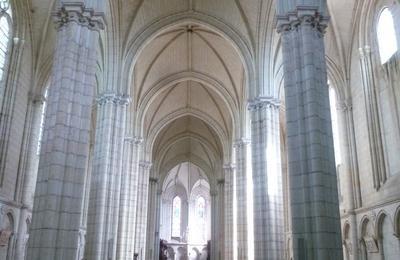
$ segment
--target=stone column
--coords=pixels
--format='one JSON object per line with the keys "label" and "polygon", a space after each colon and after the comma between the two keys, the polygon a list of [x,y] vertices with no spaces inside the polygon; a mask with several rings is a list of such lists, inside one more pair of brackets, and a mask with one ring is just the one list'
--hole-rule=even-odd
{"label": "stone column", "polygon": [[156,198],[154,208],[155,206],[155,211],[150,211],[155,213],[154,218],[154,219],[150,224],[154,222],[154,226],[151,226],[154,230],[155,231],[149,234],[155,233],[154,234],[153,242],[152,242],[154,250],[154,258],[155,260],[159,259],[159,255],[160,227],[160,222],[161,206],[161,202],[162,190],[161,189],[157,189]]}
{"label": "stone column", "polygon": [[19,105],[17,93],[21,87],[20,84],[25,84],[25,77],[22,72],[23,66],[22,66],[25,43],[25,40],[15,37],[10,40],[11,51],[7,52],[3,75],[6,75],[7,80],[4,80],[0,85],[0,187],[4,185],[4,172],[14,170],[9,168],[13,167],[8,165],[11,160],[13,160],[12,151],[16,148],[10,146],[11,136],[13,136],[11,132],[12,130],[13,120],[15,120],[15,113],[19,110],[15,107]]}
{"label": "stone column", "polygon": [[211,198],[211,246],[210,250],[211,250],[210,254],[211,258],[217,260],[218,258],[217,254],[218,242],[218,228],[219,230],[218,223],[218,199],[217,192],[213,190],[213,191],[210,192]]}
{"label": "stone column", "polygon": [[325,1],[320,1],[321,7],[299,6],[301,1],[290,1],[294,10],[281,10],[287,8],[280,3],[278,11],[278,30],[282,35],[282,48],[284,60],[284,73],[288,154],[288,163],[292,232],[293,254],[294,260],[338,260],[342,259],[341,232],[338,199],[337,185],[330,111],[329,92],[327,85],[327,74],[323,36],[328,19],[323,15],[325,11]]}
{"label": "stone column", "polygon": [[233,188],[235,175],[234,177],[234,167],[228,164],[223,166],[225,180],[224,189],[224,229],[225,233],[224,240],[224,259],[228,260],[231,259],[237,259],[234,256],[234,241],[236,237],[234,230],[234,195]]}
{"label": "stone column", "polygon": [[386,173],[386,169],[382,136],[380,123],[379,106],[375,82],[375,78],[371,54],[371,50],[369,46],[364,47],[359,49],[360,53],[360,57],[361,73],[363,82],[362,86],[363,86],[366,114],[368,129],[367,127],[369,142],[369,148],[372,166],[371,171],[373,176],[374,186],[376,190],[379,190],[381,186],[385,183],[387,178]]}
{"label": "stone column", "polygon": [[399,4],[394,3],[391,7],[390,9],[392,13],[392,15],[394,22],[394,27],[395,27],[397,43],[398,49],[400,49],[400,19],[397,18],[400,17],[400,0],[398,0]]}
{"label": "stone column", "polygon": [[29,239],[28,259],[36,260],[55,259],[78,259],[82,208],[84,193],[86,169],[89,151],[91,108],[96,81],[95,76],[97,55],[96,48],[98,44],[99,32],[103,25],[102,20],[102,15],[85,8],[83,4],[75,3],[65,3],[57,10],[56,17],[58,25],[57,42],[54,54],[54,59],[47,108],[36,189],[30,240]]}
{"label": "stone column", "polygon": [[94,148],[93,167],[88,214],[88,244],[87,252],[86,256],[90,259],[115,259],[117,254],[118,223],[120,210],[119,205],[120,200],[123,148],[125,133],[126,107],[130,99],[125,96],[114,93],[104,93],[97,98],[97,116],[96,135]]}
{"label": "stone column", "polygon": [[121,190],[120,211],[118,230],[117,259],[125,259],[129,260],[133,259],[134,253],[134,248],[135,240],[134,236],[136,223],[136,213],[138,197],[138,188],[139,166],[139,156],[142,138],[136,137],[125,137],[124,154],[124,160],[122,174]]}
{"label": "stone column", "polygon": [[352,112],[352,105],[350,100],[340,101],[337,106],[338,124],[340,128],[339,131],[341,137],[340,140],[340,144],[342,160],[342,168],[341,173],[343,176],[342,182],[345,186],[345,202],[343,215],[349,217],[351,228],[351,243],[350,248],[351,259],[358,260],[358,238],[357,217],[354,209],[361,207],[361,201],[360,182],[359,178],[357,157],[356,150],[355,144],[353,119]]}
{"label": "stone column", "polygon": [[29,136],[25,138],[28,140],[27,149],[24,154],[24,159],[27,161],[24,163],[23,172],[26,173],[22,175],[21,186],[17,199],[21,201],[22,205],[19,221],[19,226],[16,247],[16,259],[21,260],[25,259],[25,255],[27,243],[29,236],[28,224],[26,220],[31,219],[37,175],[39,162],[38,145],[40,136],[41,120],[42,113],[45,100],[45,96],[31,96],[29,102],[30,108],[27,117],[30,126],[29,129]]}
{"label": "stone column", "polygon": [[224,244],[225,239],[224,234],[224,229],[225,225],[224,222],[225,216],[224,212],[225,208],[225,198],[224,193],[225,187],[225,183],[224,179],[220,179],[217,183],[218,187],[218,205],[217,209],[218,213],[218,220],[217,225],[219,230],[218,231],[218,236],[217,259],[219,259],[223,260],[224,259],[223,255],[224,255],[225,242]]}
{"label": "stone column", "polygon": [[151,165],[153,165],[149,162],[141,161],[139,164],[139,174],[137,194],[138,201],[136,211],[136,218],[135,239],[134,252],[138,254],[138,260],[150,259],[145,257],[148,252],[146,252],[146,239],[148,234],[146,233],[147,229],[147,215],[149,211],[148,205],[149,187],[149,180]]}
{"label": "stone column", "polygon": [[246,139],[242,139],[235,142],[236,164],[235,184],[236,188],[236,205],[237,209],[235,213],[236,215],[237,241],[237,246],[235,250],[237,250],[237,260],[244,260],[248,259],[249,252],[248,248],[249,238],[248,215],[248,208],[249,206],[247,202],[248,198],[248,187],[249,171],[248,166],[250,142]]}
{"label": "stone column", "polygon": [[251,102],[249,107],[252,115],[251,125],[252,135],[252,158],[253,188],[254,218],[254,259],[258,259],[279,260],[284,258],[285,241],[282,179],[282,175],[280,143],[279,116],[279,100],[272,98],[257,98]]}

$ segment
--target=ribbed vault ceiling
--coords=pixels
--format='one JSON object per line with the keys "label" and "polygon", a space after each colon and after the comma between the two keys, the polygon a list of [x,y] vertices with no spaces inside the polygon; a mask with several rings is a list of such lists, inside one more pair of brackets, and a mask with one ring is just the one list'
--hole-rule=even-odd
{"label": "ribbed vault ceiling", "polygon": [[217,169],[221,161],[222,149],[220,140],[215,131],[211,129],[209,125],[200,119],[192,116],[184,116],[175,120],[165,127],[159,134],[154,144],[153,153],[153,158],[162,173],[170,171],[172,167],[183,162],[191,162],[196,164],[209,173]]}
{"label": "ribbed vault ceiling", "polygon": [[134,109],[138,111],[139,119],[143,124],[143,136],[152,143],[152,155],[161,167],[186,156],[187,160],[200,160],[211,169],[215,169],[217,163],[221,163],[224,151],[223,144],[232,141],[235,116],[244,100],[245,71],[240,57],[232,44],[216,33],[204,27],[193,24],[184,24],[170,28],[156,36],[142,51],[134,67],[132,88]]}
{"label": "ribbed vault ceiling", "polygon": [[187,162],[185,162],[178,165],[169,171],[164,181],[162,190],[165,191],[170,188],[174,188],[175,185],[180,185],[185,188],[186,194],[190,194],[190,190],[191,191],[195,185],[201,185],[209,189],[210,189],[208,182],[207,177],[201,168],[194,164]]}

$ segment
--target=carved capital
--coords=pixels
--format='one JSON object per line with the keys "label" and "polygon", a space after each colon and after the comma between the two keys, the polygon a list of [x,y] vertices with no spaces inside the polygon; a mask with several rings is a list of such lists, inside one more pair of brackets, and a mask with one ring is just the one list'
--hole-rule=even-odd
{"label": "carved capital", "polygon": [[358,48],[360,49],[359,50],[360,59],[364,59],[369,57],[371,53],[371,47],[367,45],[363,47]]}
{"label": "carved capital", "polygon": [[223,167],[224,171],[234,171],[235,167],[235,165],[233,164],[225,164]]}
{"label": "carved capital", "polygon": [[103,93],[96,98],[97,103],[100,105],[109,104],[114,104],[124,106],[128,105],[131,101],[131,99],[129,96],[125,95],[121,95],[114,93]]}
{"label": "carved capital", "polygon": [[308,26],[314,28],[323,35],[325,32],[329,21],[329,17],[325,17],[318,12],[318,8],[312,7],[298,7],[294,12],[289,12],[285,15],[277,15],[277,29],[278,33],[281,33],[291,31],[297,31],[299,27]]}
{"label": "carved capital", "polygon": [[14,47],[23,47],[25,43],[25,40],[17,37],[14,37],[13,39],[13,43]]}
{"label": "carved capital", "polygon": [[235,141],[233,146],[235,147],[233,148],[243,148],[245,146],[250,144],[251,143],[249,139],[243,138],[239,138],[241,139],[238,139]]}
{"label": "carved capital", "polygon": [[100,12],[96,12],[90,8],[86,8],[83,3],[62,3],[62,6],[57,11],[53,13],[54,21],[58,29],[59,29],[68,24],[74,22],[79,25],[95,31],[99,31],[104,29],[105,25],[104,13]]}
{"label": "carved capital", "polygon": [[31,93],[29,95],[29,100],[34,104],[38,104],[43,105],[46,101],[46,97],[44,95],[40,95]]}
{"label": "carved capital", "polygon": [[149,180],[150,183],[153,184],[157,184],[158,183],[158,179],[153,177],[150,177]]}
{"label": "carved capital", "polygon": [[141,137],[136,136],[132,136],[130,137],[125,137],[125,142],[136,145],[138,145],[142,144],[144,139]]}
{"label": "carved capital", "polygon": [[140,161],[139,164],[139,166],[146,170],[148,170],[152,167],[152,163],[147,161]]}
{"label": "carved capital", "polygon": [[270,108],[279,109],[280,105],[280,101],[278,99],[271,97],[258,97],[254,99],[249,101],[248,109],[251,111],[259,110],[261,109]]}
{"label": "carved capital", "polygon": [[353,107],[352,106],[352,101],[350,99],[346,99],[348,100],[342,101],[337,102],[336,107],[337,110],[345,112],[350,111],[351,111]]}

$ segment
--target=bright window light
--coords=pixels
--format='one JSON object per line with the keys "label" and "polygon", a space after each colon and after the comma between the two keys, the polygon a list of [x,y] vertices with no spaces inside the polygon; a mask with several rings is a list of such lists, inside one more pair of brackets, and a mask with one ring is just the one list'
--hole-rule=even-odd
{"label": "bright window light", "polygon": [[398,49],[396,36],[393,18],[392,14],[388,8],[384,8],[381,13],[378,22],[377,31],[377,35],[381,60],[382,64],[386,63],[397,51]]}
{"label": "bright window light", "polygon": [[201,244],[205,244],[207,242],[206,235],[206,203],[205,199],[201,196],[197,198],[195,208],[195,220],[193,223],[192,230],[194,235],[192,240],[194,240],[192,242]]}
{"label": "bright window light", "polygon": [[172,219],[172,237],[179,237],[181,236],[180,232],[181,234],[181,200],[177,195],[173,200]]}
{"label": "bright window light", "polygon": [[5,72],[6,62],[6,58],[8,54],[10,49],[10,45],[9,43],[11,36],[11,23],[10,25],[11,17],[11,8],[9,8],[9,4],[8,1],[2,1],[4,5],[0,4],[0,80],[3,80]]}
{"label": "bright window light", "polygon": [[330,108],[331,112],[332,126],[332,130],[334,145],[334,149],[336,166],[340,165],[341,163],[341,155],[339,137],[339,127],[338,123],[337,106],[337,98],[335,89],[333,87],[329,87]]}

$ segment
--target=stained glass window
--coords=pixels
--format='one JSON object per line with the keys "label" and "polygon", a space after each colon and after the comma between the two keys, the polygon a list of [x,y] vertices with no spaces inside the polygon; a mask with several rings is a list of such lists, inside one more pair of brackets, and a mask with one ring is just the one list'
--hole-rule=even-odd
{"label": "stained glass window", "polygon": [[180,237],[181,216],[181,199],[177,196],[173,199],[172,218],[172,237]]}

